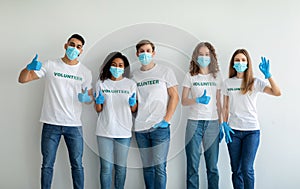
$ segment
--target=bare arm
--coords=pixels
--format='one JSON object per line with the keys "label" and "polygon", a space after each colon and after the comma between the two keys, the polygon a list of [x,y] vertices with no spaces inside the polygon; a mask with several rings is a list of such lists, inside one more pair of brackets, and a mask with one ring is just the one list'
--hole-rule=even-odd
{"label": "bare arm", "polygon": [[191,105],[196,104],[196,103],[195,99],[188,98],[190,90],[191,89],[187,87],[183,87],[182,96],[181,102],[183,106],[187,106]]}
{"label": "bare arm", "polygon": [[103,104],[96,104],[95,102],[95,109],[97,113],[101,112],[103,109]]}
{"label": "bare arm", "polygon": [[267,80],[269,80],[270,86],[266,86],[264,89],[264,92],[270,95],[276,96],[280,96],[281,94],[280,88],[278,86],[272,77],[271,77]]}
{"label": "bare arm", "polygon": [[222,123],[222,119],[223,121],[222,116],[222,111],[221,96],[221,90],[219,89],[217,89],[216,98],[217,112],[218,113],[219,123]]}
{"label": "bare arm", "polygon": [[130,107],[131,108],[131,112],[136,112],[138,107],[138,103],[137,101],[135,105]]}
{"label": "bare arm", "polygon": [[223,120],[224,122],[228,122],[229,112],[229,96],[224,95],[223,100],[223,110],[222,108]]}
{"label": "bare arm", "polygon": [[164,119],[165,121],[170,122],[171,119],[176,109],[179,99],[178,91],[177,86],[172,86],[174,87],[171,87],[167,89],[168,91],[169,99],[167,107],[167,111],[165,116]]}
{"label": "bare arm", "polygon": [[39,79],[39,78],[36,73],[32,70],[30,71],[26,69],[28,68],[24,68],[20,73],[18,81],[20,82],[18,83],[24,83]]}

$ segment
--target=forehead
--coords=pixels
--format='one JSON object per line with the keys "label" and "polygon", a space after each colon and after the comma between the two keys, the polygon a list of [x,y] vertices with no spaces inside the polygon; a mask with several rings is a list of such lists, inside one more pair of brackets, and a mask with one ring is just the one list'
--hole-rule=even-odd
{"label": "forehead", "polygon": [[204,53],[210,52],[209,51],[208,47],[204,46],[203,46],[199,48],[199,52]]}
{"label": "forehead", "polygon": [[152,51],[152,47],[151,44],[144,44],[146,45],[142,45],[139,49],[139,50],[143,49],[144,50],[151,49]]}
{"label": "forehead", "polygon": [[76,45],[81,45],[82,47],[82,42],[79,40],[75,38],[71,38],[68,42],[68,43],[72,43]]}
{"label": "forehead", "polygon": [[240,53],[237,54],[237,56],[236,54],[234,58],[237,59],[247,59],[247,58],[244,54]]}
{"label": "forehead", "polygon": [[121,64],[125,62],[120,58],[116,58],[114,59],[113,59],[112,63],[117,63]]}

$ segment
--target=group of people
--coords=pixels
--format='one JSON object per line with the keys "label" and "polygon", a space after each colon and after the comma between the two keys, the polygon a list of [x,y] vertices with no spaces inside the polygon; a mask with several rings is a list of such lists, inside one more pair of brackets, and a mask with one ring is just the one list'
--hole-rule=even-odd
{"label": "group of people", "polygon": [[[74,189],[84,189],[84,170],[82,165],[83,147],[82,123],[80,119],[82,110],[82,104],[93,104],[98,115],[96,131],[100,162],[100,184],[102,189],[110,189],[114,179],[114,188],[121,189],[125,186],[127,158],[132,136],[134,134],[139,150],[143,166],[144,183],[147,189],[165,189],[167,181],[166,167],[170,141],[170,122],[180,99],[178,92],[178,82],[172,69],[153,61],[156,52],[154,44],[148,40],[140,40],[136,46],[136,56],[141,64],[140,68],[131,72],[128,58],[120,52],[111,52],[102,63],[96,85],[92,86],[92,72],[77,59],[83,53],[84,38],[78,34],[73,34],[64,45],[65,55],[61,58],[41,63],[38,59],[38,55],[22,70],[19,76],[19,83],[25,83],[45,77],[45,89],[40,121],[43,123],[41,142],[42,161],[41,176],[41,188],[50,189],[53,175],[53,169],[57,150],[60,139],[63,135],[69,154]],[[214,47],[209,42],[201,42],[194,49],[189,65],[189,69],[182,83],[181,105],[189,107],[185,136],[186,146],[185,146],[187,165],[186,185],[188,189],[199,188],[199,165],[200,157],[203,150],[206,164],[208,189],[219,189],[219,175],[217,166],[219,153],[219,144],[225,136],[229,154],[232,173],[232,182],[235,189],[254,189],[254,171],[253,166],[257,150],[259,145],[260,131],[256,107],[257,94],[261,92],[276,96],[281,94],[280,90],[273,79],[270,71],[269,60],[262,57],[259,67],[268,82],[253,76],[251,59],[246,49],[239,49],[234,52],[229,64],[229,77],[223,81]]]}

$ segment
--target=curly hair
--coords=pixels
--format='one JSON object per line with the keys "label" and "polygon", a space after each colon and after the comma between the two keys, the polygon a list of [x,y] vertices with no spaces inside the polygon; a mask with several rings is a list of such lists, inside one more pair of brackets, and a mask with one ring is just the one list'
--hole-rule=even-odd
{"label": "curly hair", "polygon": [[209,54],[211,61],[211,62],[208,66],[209,71],[213,76],[215,79],[217,76],[217,72],[219,72],[219,67],[216,54],[215,49],[209,42],[200,42],[195,48],[193,52],[191,61],[190,62],[190,69],[189,71],[192,76],[196,75],[200,73],[200,68],[197,62],[197,59],[199,55],[199,51],[201,47],[207,47],[209,50]]}

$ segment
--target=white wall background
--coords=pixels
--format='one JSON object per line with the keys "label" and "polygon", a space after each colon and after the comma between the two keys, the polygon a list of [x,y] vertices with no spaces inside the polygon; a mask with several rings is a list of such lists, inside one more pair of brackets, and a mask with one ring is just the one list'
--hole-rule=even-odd
{"label": "white wall background", "polygon": [[[215,0],[209,1],[199,0],[179,1],[163,0],[144,1],[130,0],[125,1],[111,0],[88,0],[84,1],[70,0],[61,1],[57,0],[48,1],[28,0],[0,0],[1,68],[0,80],[1,84],[0,113],[1,117],[0,122],[0,189],[32,189],[39,188],[40,168],[41,164],[40,143],[41,124],[39,120],[43,91],[43,81],[36,81],[29,84],[22,85],[17,82],[18,74],[38,51],[41,60],[60,57],[64,54],[63,46],[67,38],[72,34],[77,32],[83,35],[86,40],[85,50],[92,48],[95,43],[116,30],[139,23],[159,23],[171,25],[186,31],[193,35],[201,41],[210,41],[216,48],[223,74],[227,76],[227,68],[230,57],[235,49],[243,47],[249,50],[255,65],[259,64],[260,55],[267,56],[271,61],[271,72],[282,90],[282,96],[278,98],[265,95],[261,95],[258,102],[259,118],[262,128],[262,134],[261,143],[255,165],[256,173],[256,186],[260,189],[280,189],[284,188],[291,189],[299,188],[300,156],[299,144],[300,132],[298,121],[299,111],[297,76],[299,67],[300,41],[299,9],[300,3],[296,0],[277,1],[269,0]],[[53,183],[53,188],[71,189],[71,179],[66,147],[62,141],[58,152]],[[185,156],[182,152],[168,162],[168,189],[185,189]],[[99,166],[97,154],[86,144],[84,158],[86,189],[99,188]],[[220,173],[220,189],[226,189],[231,188],[229,159],[225,143],[221,144],[219,163]],[[125,188],[134,189],[144,188],[140,169],[129,168]],[[206,187],[204,165],[202,160],[201,169],[201,186]],[[258,68],[254,68],[255,76],[263,77]],[[195,46],[190,46],[191,52]],[[124,41],[128,40],[124,35]]]}

